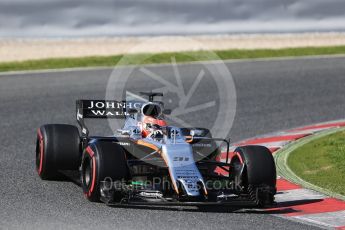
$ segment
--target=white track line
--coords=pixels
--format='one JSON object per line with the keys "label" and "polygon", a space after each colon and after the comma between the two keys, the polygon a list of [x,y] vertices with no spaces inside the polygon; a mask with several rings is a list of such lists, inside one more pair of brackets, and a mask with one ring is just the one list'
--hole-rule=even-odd
{"label": "white track line", "polygon": [[279,191],[275,196],[275,201],[279,203],[280,202],[288,202],[306,200],[315,200],[322,199],[326,198],[326,196],[319,193],[315,192],[311,190],[300,188],[302,189],[295,189],[291,190]]}
{"label": "white track line", "polygon": [[338,227],[345,226],[345,211],[339,211],[337,212],[329,212],[314,214],[309,214],[300,216],[296,216],[292,217],[295,218],[299,220],[310,222],[326,226],[333,227]]}

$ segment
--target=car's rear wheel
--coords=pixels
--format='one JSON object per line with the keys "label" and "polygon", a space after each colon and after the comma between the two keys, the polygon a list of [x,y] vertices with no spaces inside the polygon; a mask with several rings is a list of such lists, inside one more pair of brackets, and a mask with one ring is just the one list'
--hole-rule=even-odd
{"label": "car's rear wheel", "polygon": [[262,146],[256,146],[244,146],[236,148],[234,152],[234,156],[231,161],[231,173],[235,179],[235,183],[238,189],[248,193],[251,199],[256,199],[258,206],[263,206],[272,204],[274,200],[274,196],[276,192],[276,169],[273,157],[271,153],[266,147]]}
{"label": "car's rear wheel", "polygon": [[81,164],[81,180],[83,191],[87,199],[91,201],[99,201],[101,197],[105,203],[113,201],[117,202],[122,199],[122,194],[120,190],[122,185],[129,177],[129,170],[127,165],[125,153],[121,146],[116,143],[104,141],[94,141],[84,151]]}
{"label": "car's rear wheel", "polygon": [[80,151],[80,139],[79,132],[77,127],[71,125],[57,124],[51,124],[47,125],[44,125],[39,128],[37,132],[36,151],[36,169],[39,176],[43,179],[55,179],[60,176],[58,170],[77,170],[80,163],[81,156]]}

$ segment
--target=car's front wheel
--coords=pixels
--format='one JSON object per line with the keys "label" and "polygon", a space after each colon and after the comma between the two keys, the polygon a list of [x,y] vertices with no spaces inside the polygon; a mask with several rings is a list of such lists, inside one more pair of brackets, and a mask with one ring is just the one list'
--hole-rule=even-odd
{"label": "car's front wheel", "polygon": [[118,201],[122,200],[121,186],[125,183],[129,176],[129,170],[127,165],[125,153],[121,146],[116,143],[107,141],[94,141],[84,151],[81,164],[81,180],[83,191],[87,199],[91,201],[99,201],[101,197],[105,202]]}
{"label": "car's front wheel", "polygon": [[271,205],[274,201],[274,196],[276,192],[276,169],[274,159],[270,151],[266,147],[262,146],[256,146],[243,146],[236,148],[234,152],[234,156],[231,161],[231,166],[230,170],[233,177],[235,181],[236,188],[241,192],[245,192],[249,194],[250,198],[257,201],[257,206],[262,206]]}

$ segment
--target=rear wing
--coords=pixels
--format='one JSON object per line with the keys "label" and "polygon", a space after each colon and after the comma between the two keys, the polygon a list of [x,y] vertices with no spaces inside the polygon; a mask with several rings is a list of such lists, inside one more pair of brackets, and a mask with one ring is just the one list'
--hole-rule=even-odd
{"label": "rear wing", "polygon": [[126,103],[122,101],[100,100],[77,100],[77,113],[79,117],[84,118],[124,118],[126,109]]}
{"label": "rear wing", "polygon": [[128,109],[136,109],[141,108],[142,103],[138,102],[127,102],[123,101],[105,100],[76,100],[76,117],[77,121],[81,128],[82,133],[82,137],[88,137],[89,131],[85,124],[84,119],[122,119],[129,115],[127,112]]}

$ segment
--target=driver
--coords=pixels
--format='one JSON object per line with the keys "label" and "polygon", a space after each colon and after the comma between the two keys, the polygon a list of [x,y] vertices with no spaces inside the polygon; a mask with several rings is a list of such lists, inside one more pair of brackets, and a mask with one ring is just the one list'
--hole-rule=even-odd
{"label": "driver", "polygon": [[162,138],[163,136],[162,126],[167,126],[167,125],[165,121],[151,116],[144,116],[142,124],[142,135],[144,138],[150,136],[154,138]]}

